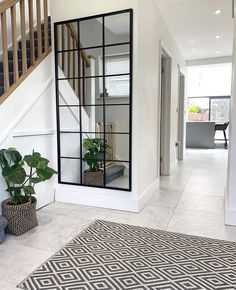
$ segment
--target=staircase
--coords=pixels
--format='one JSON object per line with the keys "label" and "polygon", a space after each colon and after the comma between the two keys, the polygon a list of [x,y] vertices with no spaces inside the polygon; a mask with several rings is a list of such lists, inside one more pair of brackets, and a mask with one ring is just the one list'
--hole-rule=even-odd
{"label": "staircase", "polygon": [[[9,82],[10,86],[14,84],[14,73],[13,54],[13,50],[9,49],[8,52],[8,57],[9,77]],[[19,76],[20,78],[23,74],[22,63],[22,42],[21,39],[18,43],[18,48],[17,52],[18,56],[18,68]],[[3,65],[3,61],[0,61],[0,98],[4,93],[4,78]],[[31,67],[31,55],[30,40],[27,39],[26,42],[27,67],[29,70]],[[34,35],[34,39],[35,52],[34,54],[35,60],[37,63],[38,57],[38,34],[36,29],[35,28]],[[41,24],[42,34],[42,52],[45,53],[45,49],[44,30],[44,24]],[[48,22],[49,42],[50,47],[51,45],[51,20],[49,16],[48,18]]]}
{"label": "staircase", "polygon": [[[0,104],[6,99],[47,56],[51,51],[51,19],[48,15],[48,5],[47,0],[36,0],[35,13],[34,12],[34,4],[33,0],[28,0],[28,6],[26,9],[26,0],[16,0],[12,1],[4,0],[0,4],[0,16],[1,24],[0,35],[2,42],[2,53],[0,57]],[[9,29],[11,30],[11,36],[12,44],[10,49],[8,45],[9,41]],[[28,14],[29,20],[29,27],[26,29],[26,18]],[[19,19],[16,18],[17,12],[19,12]],[[20,36],[16,34],[20,29]],[[9,14],[12,18],[8,20]],[[9,27],[9,21],[12,26]]]}
{"label": "staircase", "polygon": [[106,184],[108,184],[117,179],[123,176],[124,174],[125,166],[121,165],[112,164],[112,165],[107,167],[106,170]]}

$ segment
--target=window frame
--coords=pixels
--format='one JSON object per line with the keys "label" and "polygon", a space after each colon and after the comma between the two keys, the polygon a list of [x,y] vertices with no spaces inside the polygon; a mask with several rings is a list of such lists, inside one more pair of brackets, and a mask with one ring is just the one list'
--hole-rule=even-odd
{"label": "window frame", "polygon": [[[124,10],[80,18],[57,22],[54,24],[55,62],[56,90],[56,113],[57,125],[57,143],[58,165],[58,183],[63,184],[106,189],[132,192],[132,109],[133,87],[133,9],[126,9]],[[97,132],[84,132],[81,115],[81,109],[84,104],[72,105],[61,105],[59,97],[59,81],[64,79],[58,78],[58,55],[64,51],[58,49],[57,37],[58,33],[58,26],[70,23],[77,22],[78,26],[78,37],[80,40],[80,22],[97,18],[102,18],[102,29],[103,33],[102,40],[102,44],[95,47],[88,47],[78,48],[77,50],[80,56],[82,50],[94,48],[102,48],[103,54],[103,58],[105,58],[105,51],[106,47],[124,45],[128,45],[129,47],[130,68],[129,73],[120,75],[129,75],[129,95],[128,99],[125,103],[121,102],[112,103],[112,106],[129,106],[129,131],[124,133],[116,132],[111,134],[120,135],[123,134],[128,135],[129,140],[128,149],[128,160],[112,160],[113,162],[122,163],[127,166],[129,174],[129,183],[127,188],[117,187],[106,185],[106,166],[104,166],[104,182],[102,186],[96,186],[85,184],[83,182],[83,158],[82,137],[84,133],[93,134]],[[80,134],[80,153],[79,157],[61,156],[61,142],[60,137],[62,132],[60,126],[60,107],[65,107],[69,108],[74,107],[78,107],[80,111],[80,128],[78,134]],[[118,14],[129,13],[129,41],[120,43],[105,43],[105,21],[106,17],[120,15]],[[71,182],[63,181],[61,177],[61,161],[65,159],[72,160],[80,160],[80,182]],[[102,75],[94,76],[90,78],[96,79],[97,78],[102,79],[103,87],[103,95],[102,97],[103,101],[102,105],[92,104],[88,104],[87,107],[92,106],[103,106],[103,121],[106,125],[106,117],[105,108],[110,105],[105,103],[105,79],[110,76],[106,75],[104,68],[104,61]],[[104,128],[104,143],[106,139],[106,135],[110,134]],[[108,161],[104,153],[104,165]],[[79,75],[76,79],[80,80],[84,79]],[[66,133],[76,133],[71,131]]]}
{"label": "window frame", "polygon": [[[222,99],[227,99],[231,100],[231,96],[229,95],[225,95],[227,96],[200,96],[188,97],[188,102],[190,98],[191,99],[208,99],[209,103],[209,112],[208,121],[211,121],[211,113],[212,103],[211,105],[212,100],[219,99],[217,100]],[[187,103],[187,106],[189,106],[189,103]],[[203,121],[198,121],[201,122],[205,122]]]}

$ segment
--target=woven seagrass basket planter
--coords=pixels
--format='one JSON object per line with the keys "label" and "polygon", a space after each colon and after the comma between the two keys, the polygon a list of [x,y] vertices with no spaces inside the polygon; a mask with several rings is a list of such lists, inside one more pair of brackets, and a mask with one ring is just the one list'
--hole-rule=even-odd
{"label": "woven seagrass basket planter", "polygon": [[88,171],[84,171],[84,184],[94,186],[103,186],[104,182],[103,177],[103,171],[96,172]]}
{"label": "woven seagrass basket planter", "polygon": [[37,226],[38,224],[36,213],[36,206],[37,202],[36,198],[32,197],[31,196],[31,201],[21,205],[11,205],[10,203],[11,199],[9,199],[5,200],[2,204],[2,214],[8,221],[8,225],[6,229],[6,232],[19,236],[23,234]]}

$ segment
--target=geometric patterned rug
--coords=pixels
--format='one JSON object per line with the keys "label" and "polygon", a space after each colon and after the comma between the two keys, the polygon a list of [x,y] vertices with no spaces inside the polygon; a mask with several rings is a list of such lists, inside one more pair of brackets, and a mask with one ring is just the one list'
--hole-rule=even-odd
{"label": "geometric patterned rug", "polygon": [[98,220],[92,224],[68,244],[60,250],[22,282],[18,287],[25,290],[142,290],[146,289],[157,290],[213,290],[217,289],[224,290],[236,290],[236,243],[211,239],[128,225]]}

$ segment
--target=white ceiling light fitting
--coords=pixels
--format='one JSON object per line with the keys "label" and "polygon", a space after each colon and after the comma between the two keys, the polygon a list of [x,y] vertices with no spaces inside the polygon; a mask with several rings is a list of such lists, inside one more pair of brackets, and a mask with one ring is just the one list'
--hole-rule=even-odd
{"label": "white ceiling light fitting", "polygon": [[221,35],[217,34],[216,36],[215,34],[215,39],[220,39],[221,37]]}
{"label": "white ceiling light fitting", "polygon": [[222,12],[222,10],[218,9],[216,10],[215,10],[214,14],[216,15],[220,15]]}

